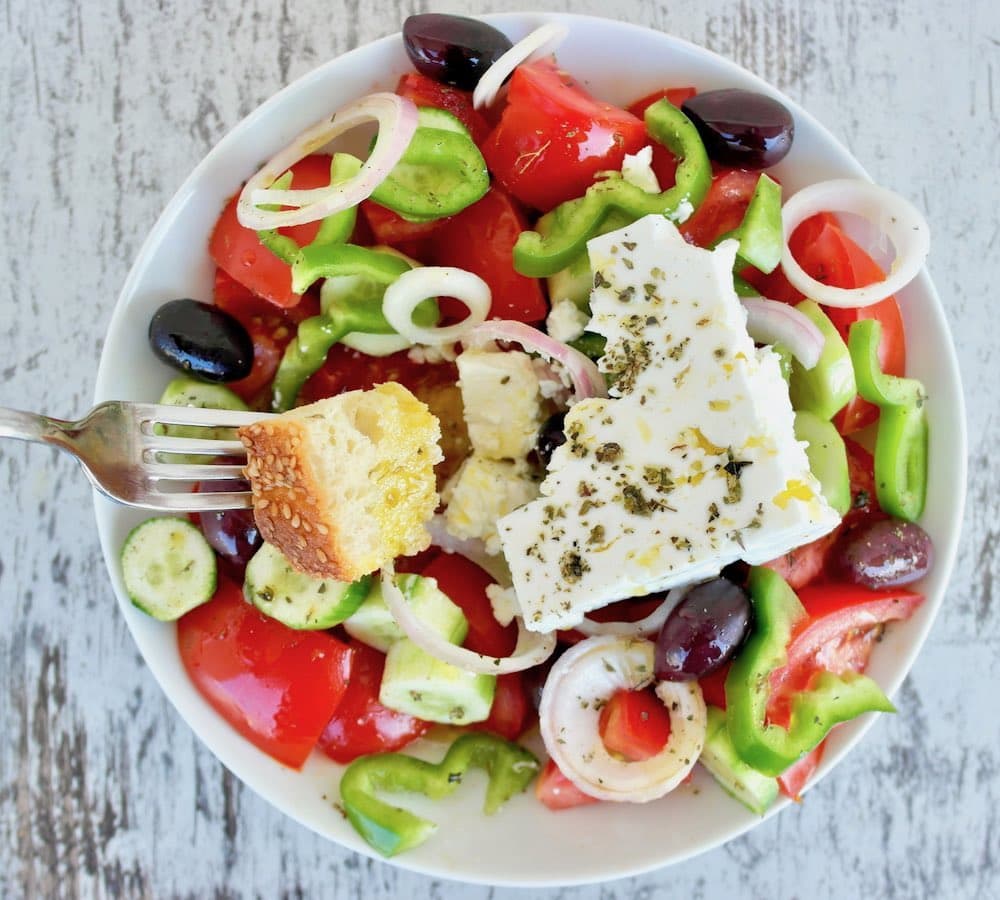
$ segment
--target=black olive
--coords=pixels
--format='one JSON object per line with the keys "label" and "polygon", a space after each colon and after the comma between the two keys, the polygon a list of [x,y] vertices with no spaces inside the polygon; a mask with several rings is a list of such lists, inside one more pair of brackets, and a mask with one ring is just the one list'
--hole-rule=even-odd
{"label": "black olive", "polygon": [[151,348],[160,359],[179,370],[213,382],[227,382],[241,379],[250,373],[253,363],[253,342],[242,324],[225,312],[211,305],[185,298],[169,301],[160,307],[151,320],[148,335]]}
{"label": "black olive", "polygon": [[512,46],[511,41],[498,30],[479,20],[453,15],[433,13],[409,16],[404,22],[403,33],[405,47],[411,61],[418,72],[441,83],[453,85],[466,90],[475,88],[483,74]]}
{"label": "black olive", "polygon": [[698,129],[710,158],[725,165],[751,169],[762,169],[775,165],[790,151],[794,135],[794,121],[788,109],[778,101],[761,93],[738,89],[722,89],[695,95],[683,103],[682,110]]}

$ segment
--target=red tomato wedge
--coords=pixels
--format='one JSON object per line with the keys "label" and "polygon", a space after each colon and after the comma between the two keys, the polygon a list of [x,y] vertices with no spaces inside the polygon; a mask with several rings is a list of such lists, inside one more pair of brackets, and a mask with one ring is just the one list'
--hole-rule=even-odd
{"label": "red tomato wedge", "polygon": [[512,195],[527,206],[542,211],[548,211],[560,203],[583,195],[598,172],[620,169],[625,154],[637,152],[646,142],[645,124],[630,113],[591,97],[578,83],[548,59],[517,67],[511,79],[505,108],[499,123],[482,145],[483,154],[492,173]]}
{"label": "red tomato wedge", "polygon": [[411,100],[418,106],[432,107],[445,110],[455,115],[470,132],[473,139],[477,144],[482,144],[490,130],[490,124],[483,115],[473,107],[471,94],[456,87],[442,84],[424,75],[413,72],[402,75],[397,85],[396,93]]}
{"label": "red tomato wedge", "polygon": [[387,245],[399,249],[401,245],[410,245],[428,238],[435,233],[450,219],[446,217],[428,222],[410,222],[393,211],[370,200],[364,200],[360,206],[361,212],[372,233],[375,243]]}
{"label": "red tomato wedge", "polygon": [[[490,317],[536,323],[545,318],[548,308],[539,279],[523,276],[513,268],[512,250],[521,232],[530,227],[524,213],[504,190],[494,185],[482,199],[446,221],[426,244],[425,261],[440,266],[453,266],[470,271],[482,278],[490,288],[492,297]],[[461,306],[461,317],[466,314]],[[442,312],[449,311],[442,305]]]}
{"label": "red tomato wedge", "polygon": [[[291,290],[291,268],[262,245],[255,232],[239,224],[236,210],[238,197],[234,196],[225,207],[212,233],[209,244],[209,252],[216,264],[232,278],[260,297],[280,308],[296,306],[302,298]],[[330,184],[330,157],[323,155],[309,156],[292,166],[292,186],[297,189],[313,189]],[[300,245],[311,243],[319,228],[319,221],[281,229],[281,233],[292,237]]]}
{"label": "red tomato wedge", "polygon": [[[694,87],[682,87],[661,89],[646,96],[628,106],[627,111],[642,120],[647,108],[659,100],[665,98],[674,106],[680,107],[683,102],[698,93]],[[677,160],[670,150],[654,140],[649,142],[652,148],[652,159],[651,166],[663,191],[675,183]]]}
{"label": "red tomato wedge", "polygon": [[599,718],[599,728],[604,745],[610,751],[619,754],[631,762],[643,761],[657,755],[666,746],[671,733],[669,712],[651,689],[637,691],[622,690],[615,693],[601,711]]}
{"label": "red tomato wedge", "polygon": [[512,653],[516,644],[517,634],[517,625],[501,626],[494,616],[491,604],[485,589],[495,581],[478,566],[458,554],[441,553],[421,571],[422,576],[436,579],[440,590],[462,609],[470,626],[464,647],[475,652],[497,657],[506,657]]}
{"label": "red tomato wedge", "polygon": [[318,740],[319,748],[338,763],[346,764],[360,756],[371,753],[396,751],[418,738],[430,728],[430,723],[404,713],[389,709],[381,704],[378,698],[385,661],[385,654],[359,641],[352,640],[350,646],[354,661],[349,683],[343,698]]}
{"label": "red tomato wedge", "polygon": [[240,586],[223,577],[213,599],[183,616],[177,623],[178,646],[183,665],[200,693],[233,727],[263,751],[288,766],[300,769],[342,700],[352,673],[353,652],[346,644],[323,632],[295,631],[262,614],[244,600]]}
{"label": "red tomato wedge", "polygon": [[533,710],[521,672],[498,675],[495,695],[489,716],[485,721],[469,726],[474,730],[482,730],[494,733],[508,740],[514,741],[525,731],[533,718]]}
{"label": "red tomato wedge", "polygon": [[701,688],[706,705],[715,706],[723,710],[727,708],[724,685],[731,666],[731,661],[727,661],[719,668],[697,680]]}
{"label": "red tomato wedge", "polygon": [[825,570],[828,559],[839,537],[841,530],[839,525],[832,532],[809,543],[791,550],[779,557],[764,564],[780,574],[793,590],[798,590],[821,576]]}
{"label": "red tomato wedge", "polygon": [[778,784],[780,792],[799,803],[802,790],[814,774],[822,759],[826,744],[825,740],[804,756],[778,777]]}
{"label": "red tomato wedge", "polygon": [[553,760],[549,759],[535,786],[535,794],[538,800],[551,810],[556,811],[600,802],[599,800],[580,791],[561,771]]}
{"label": "red tomato wedge", "polygon": [[678,228],[688,242],[703,247],[709,247],[722,235],[738,227],[743,218],[761,173],[735,169],[719,169],[714,175],[711,187],[705,199],[692,216]]}

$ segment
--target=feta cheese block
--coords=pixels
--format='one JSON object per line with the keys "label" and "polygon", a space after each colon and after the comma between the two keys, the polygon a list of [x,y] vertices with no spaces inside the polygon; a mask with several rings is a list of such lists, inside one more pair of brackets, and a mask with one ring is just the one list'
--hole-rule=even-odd
{"label": "feta cheese block", "polygon": [[518,351],[505,352],[474,350],[466,350],[458,356],[459,382],[469,436],[474,452],[489,459],[505,459],[522,460],[534,447],[542,416],[539,380],[528,354]]}
{"label": "feta cheese block", "polygon": [[607,347],[599,367],[615,379],[607,399],[585,399],[572,407],[565,418],[566,443],[554,452],[539,498],[506,515],[499,523],[500,537],[527,628],[541,632],[574,626],[587,612],[619,599],[655,592],[715,576],[726,564],[741,559],[757,565],[830,532],[839,522],[810,471],[804,448],[794,437],[792,408],[775,354],[768,348],[757,351],[745,328],[746,315],[734,291],[732,277],[737,241],[725,241],[712,252],[686,244],[670,220],[650,215],[622,229],[589,241],[588,248],[594,279],[589,330],[607,337]]}
{"label": "feta cheese block", "polygon": [[488,554],[495,555],[501,553],[496,524],[501,517],[538,496],[540,481],[526,461],[493,460],[476,453],[468,457],[442,491],[442,498],[447,504],[444,514],[446,530],[459,539],[481,539]]}

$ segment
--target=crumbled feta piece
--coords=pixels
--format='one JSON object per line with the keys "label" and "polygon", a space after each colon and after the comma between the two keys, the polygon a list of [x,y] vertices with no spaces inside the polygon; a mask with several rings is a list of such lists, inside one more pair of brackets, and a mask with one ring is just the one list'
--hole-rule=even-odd
{"label": "crumbled feta piece", "polygon": [[565,418],[566,443],[554,452],[539,498],[504,517],[499,524],[501,541],[527,628],[542,631],[574,626],[589,611],[621,598],[649,593],[711,577],[733,560],[761,563],[828,533],[839,521],[810,472],[803,445],[794,438],[792,409],[776,357],[770,350],[757,351],[745,328],[745,313],[731,285],[737,242],[727,240],[712,252],[688,245],[665,216],[650,216],[587,244],[595,280],[588,330],[604,335],[608,345],[599,367],[616,378],[607,399],[590,398],[574,405]]}
{"label": "crumbled feta piece", "polygon": [[500,625],[505,627],[511,623],[516,616],[520,615],[520,610],[514,590],[510,587],[503,587],[497,583],[486,586],[486,595],[490,602],[494,617]]}
{"label": "crumbled feta piece", "polygon": [[550,337],[565,343],[574,340],[582,335],[589,320],[589,315],[578,307],[571,299],[558,299],[553,302],[549,315],[546,320],[546,330]]}
{"label": "crumbled feta piece", "polygon": [[661,189],[656,175],[651,165],[653,148],[648,145],[634,154],[625,154],[621,170],[623,179],[647,193],[660,193]]}
{"label": "crumbled feta piece", "polygon": [[433,364],[455,361],[457,356],[454,345],[443,344],[439,345],[413,345],[408,352],[408,357],[412,362],[420,364]]}
{"label": "crumbled feta piece", "polygon": [[475,453],[468,457],[442,491],[442,498],[447,504],[444,514],[446,528],[452,536],[462,539],[475,538],[484,542],[487,553],[495,555],[501,551],[496,524],[500,518],[538,496],[539,480],[526,461],[494,460]]}
{"label": "crumbled feta piece", "polygon": [[469,436],[474,452],[487,458],[521,460],[533,449],[542,420],[541,396],[538,378],[530,356],[520,351],[500,352],[486,352],[478,350],[467,350],[458,356],[459,382]]}

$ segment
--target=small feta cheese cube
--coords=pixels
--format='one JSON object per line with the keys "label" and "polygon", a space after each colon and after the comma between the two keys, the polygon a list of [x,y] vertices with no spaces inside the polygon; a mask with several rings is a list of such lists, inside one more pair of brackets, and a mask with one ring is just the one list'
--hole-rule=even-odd
{"label": "small feta cheese cube", "polygon": [[590,316],[582,310],[571,300],[563,298],[554,301],[546,321],[546,329],[549,336],[564,343],[574,340],[583,334]]}

